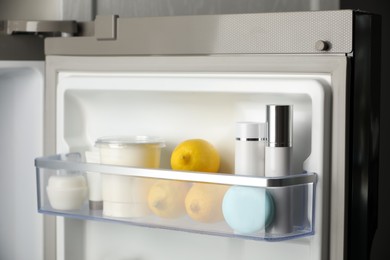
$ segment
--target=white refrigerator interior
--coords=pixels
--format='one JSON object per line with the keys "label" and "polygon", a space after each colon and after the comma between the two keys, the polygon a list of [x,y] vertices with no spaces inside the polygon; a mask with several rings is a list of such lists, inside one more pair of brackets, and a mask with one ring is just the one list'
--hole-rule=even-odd
{"label": "white refrigerator interior", "polygon": [[38,156],[42,156],[43,152],[43,101],[44,63],[37,61],[0,61],[0,118],[1,122],[0,133],[1,146],[0,151],[0,188],[1,192],[0,201],[1,212],[0,223],[0,259],[31,259],[36,260],[43,259],[43,216],[36,211],[36,196],[35,177],[30,173],[34,172],[31,162]]}
{"label": "white refrigerator interior", "polygon": [[[196,233],[207,233],[202,225],[185,217],[179,220],[176,228],[157,218],[135,220],[132,225],[117,224],[122,220],[84,215],[88,205],[80,213],[58,212],[78,218],[104,220],[104,222],[57,217],[57,259],[208,259],[256,259],[260,258],[285,259],[287,251],[290,259],[321,260],[338,253],[329,251],[328,237],[330,228],[328,218],[329,207],[330,145],[331,120],[339,127],[341,114],[331,119],[332,112],[343,104],[345,73],[345,57],[310,57],[272,56],[268,57],[235,57],[234,62],[243,66],[232,65],[232,57],[209,57],[200,59],[195,57],[169,57],[169,66],[164,57],[103,58],[93,57],[47,57],[51,67],[47,70],[49,84],[53,84],[56,103],[55,119],[56,153],[81,152],[92,149],[97,138],[102,136],[123,135],[140,135],[161,136],[167,145],[162,151],[161,168],[170,169],[169,158],[176,145],[185,139],[200,138],[210,141],[220,153],[222,159],[220,173],[234,173],[235,124],[239,121],[266,121],[266,104],[286,104],[294,106],[293,125],[292,173],[312,172],[318,176],[317,184],[312,197],[296,197],[297,209],[294,216],[298,221],[310,223],[314,230],[299,238],[272,242],[247,240],[241,238],[230,231],[220,236],[210,236]],[[209,227],[211,235],[222,230],[230,230],[223,221]],[[294,70],[285,69],[299,61],[303,66]],[[334,244],[343,240],[342,233],[335,236]],[[206,73],[201,69],[206,62],[211,70]],[[42,202],[43,211],[55,211]],[[344,138],[335,131],[333,140]],[[336,197],[339,189],[335,184],[332,188]],[[330,217],[339,222],[339,212]],[[157,229],[164,225],[173,230]],[[103,66],[109,63],[116,64],[109,68]]]}

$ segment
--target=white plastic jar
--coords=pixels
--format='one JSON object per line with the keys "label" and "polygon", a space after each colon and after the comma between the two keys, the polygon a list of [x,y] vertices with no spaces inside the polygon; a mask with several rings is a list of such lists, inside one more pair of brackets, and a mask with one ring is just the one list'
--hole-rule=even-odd
{"label": "white plastic jar", "polygon": [[[142,217],[150,213],[147,203],[147,198],[149,190],[154,181],[150,179],[115,175],[103,174],[102,179],[103,214],[107,216],[118,217]],[[99,138],[96,142],[96,146],[100,151],[100,159],[102,164],[134,167],[147,168],[159,168],[160,164],[161,150],[165,145],[161,138],[146,136],[114,136],[110,137]]]}
{"label": "white plastic jar", "polygon": [[49,202],[53,209],[62,210],[77,210],[81,208],[86,200],[88,189],[85,178],[84,176],[77,174],[69,174],[65,175],[54,175],[49,178],[47,187],[46,188],[48,196]]}

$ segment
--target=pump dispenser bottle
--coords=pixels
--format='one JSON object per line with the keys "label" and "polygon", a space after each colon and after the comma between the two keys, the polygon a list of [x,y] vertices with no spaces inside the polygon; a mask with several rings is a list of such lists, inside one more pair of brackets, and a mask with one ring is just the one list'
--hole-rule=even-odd
{"label": "pump dispenser bottle", "polygon": [[[267,144],[265,150],[265,177],[281,177],[290,175],[291,169],[290,165],[292,145],[292,117],[293,107],[289,105],[267,105],[266,110],[268,137]],[[289,188],[280,188],[270,191],[275,203],[275,214],[273,222],[268,231],[273,234],[284,234],[292,232],[292,210],[290,201],[291,199],[291,192]]]}

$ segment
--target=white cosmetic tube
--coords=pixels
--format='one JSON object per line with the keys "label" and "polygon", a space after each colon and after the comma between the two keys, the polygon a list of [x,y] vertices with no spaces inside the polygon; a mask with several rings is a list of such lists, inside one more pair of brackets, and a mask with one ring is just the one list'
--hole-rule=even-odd
{"label": "white cosmetic tube", "polygon": [[[265,151],[265,177],[281,177],[290,175],[291,169],[292,131],[292,106],[288,105],[267,105],[266,110],[268,133],[268,139]],[[291,233],[293,230],[292,219],[291,192],[290,188],[278,188],[270,191],[275,203],[275,214],[273,222],[266,231],[273,235],[281,235]]]}
{"label": "white cosmetic tube", "polygon": [[[102,180],[101,173],[97,172],[87,172],[87,178],[89,190],[89,208],[92,210],[101,210],[103,209],[102,188]],[[100,162],[100,153],[98,149],[94,149],[91,151],[87,151],[85,152],[86,162],[89,163],[94,163],[99,164]]]}

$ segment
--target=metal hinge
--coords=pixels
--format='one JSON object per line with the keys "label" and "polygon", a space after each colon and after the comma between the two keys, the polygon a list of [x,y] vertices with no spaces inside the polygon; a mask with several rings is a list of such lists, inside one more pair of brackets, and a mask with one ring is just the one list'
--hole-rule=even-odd
{"label": "metal hinge", "polygon": [[61,36],[66,37],[75,35],[78,31],[78,27],[76,21],[35,21],[13,20],[6,21],[0,21],[0,33],[8,35],[23,34],[31,34],[49,36]]}

